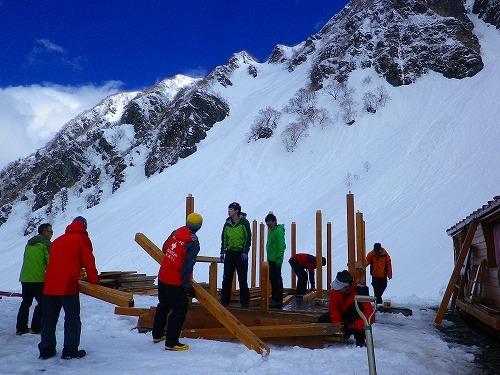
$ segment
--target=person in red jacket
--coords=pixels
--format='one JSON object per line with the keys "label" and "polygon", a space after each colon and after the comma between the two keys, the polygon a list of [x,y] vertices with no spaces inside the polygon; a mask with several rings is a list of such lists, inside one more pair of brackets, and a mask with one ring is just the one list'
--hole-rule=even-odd
{"label": "person in red jacket", "polygon": [[[309,273],[309,279],[311,287],[311,291],[315,291],[315,285],[314,270],[316,267],[316,257],[312,255],[303,253],[299,253],[294,255],[289,259],[289,263],[298,278],[296,292],[296,296],[301,297],[306,294],[306,289],[307,285],[308,275]],[[326,264],[326,258],[322,257],[322,265],[325,266]],[[306,268],[309,271],[306,274]]]}
{"label": "person in red jacket", "polygon": [[[359,315],[355,307],[354,297],[357,295],[368,295],[368,287],[357,283],[355,278],[346,270],[337,273],[336,278],[331,285],[332,289],[329,302],[329,307],[328,312],[322,315],[318,318],[318,322],[325,322],[342,323],[344,335],[344,339],[348,339],[353,334],[356,341],[356,346],[362,347],[366,346],[366,342],[365,325],[363,320]],[[362,302],[359,306],[364,315],[368,319],[373,312],[373,306],[367,302]],[[372,324],[375,320],[374,315],[370,322]]]}
{"label": "person in red jacket", "polygon": [[40,353],[39,359],[47,359],[56,355],[56,337],[55,332],[61,309],[62,307],[65,313],[64,334],[64,344],[61,357],[64,359],[81,358],[86,354],[85,350],[79,350],[81,327],[80,312],[79,289],[78,283],[81,269],[85,268],[88,281],[93,284],[97,284],[99,280],[94,258],[92,244],[87,232],[87,220],[79,215],[67,227],[65,233],[52,242],[50,256],[45,278],[44,291],[44,299],[42,319],[41,341],[38,346]]}
{"label": "person in red jacket", "polygon": [[[158,276],[158,303],[155,314],[152,334],[154,344],[165,340],[165,350],[182,351],[189,349],[189,345],[180,343],[179,339],[188,309],[188,297],[196,297],[191,284],[191,276],[200,248],[199,240],[195,233],[201,228],[203,219],[199,213],[192,213],[187,216],[186,225],[173,231],[164,244],[162,250],[165,255],[161,264]],[[168,318],[167,324],[167,315],[171,312]]]}
{"label": "person in red jacket", "polygon": [[370,267],[370,274],[372,277],[372,285],[374,290],[374,294],[377,299],[377,304],[382,304],[382,295],[387,287],[388,279],[392,279],[392,268],[391,259],[387,251],[382,247],[380,243],[375,243],[373,250],[368,253],[365,264]]}

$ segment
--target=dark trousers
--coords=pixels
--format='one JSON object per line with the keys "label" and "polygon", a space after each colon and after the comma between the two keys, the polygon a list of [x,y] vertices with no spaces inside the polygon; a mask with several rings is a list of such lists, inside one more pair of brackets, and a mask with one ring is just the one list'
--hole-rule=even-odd
{"label": "dark trousers", "polygon": [[281,266],[277,266],[275,261],[269,261],[269,275],[272,291],[272,298],[275,302],[282,303],[283,299],[283,282],[281,272]]}
{"label": "dark trousers", "polygon": [[387,278],[377,278],[372,276],[372,284],[374,291],[374,295],[377,299],[377,304],[382,304],[382,295],[384,292],[387,286]]}
{"label": "dark trousers", "polygon": [[33,332],[41,332],[41,325],[43,306],[43,292],[44,282],[22,282],[22,301],[18,313],[17,318],[16,331],[21,332],[28,332],[29,310],[35,298],[37,304],[35,307],[31,323],[31,328]]}
{"label": "dark trousers", "polygon": [[76,356],[80,342],[81,328],[79,294],[75,295],[64,296],[50,295],[44,295],[44,299],[42,320],[41,341],[38,347],[42,356],[53,352],[56,347],[56,328],[61,309],[64,309],[65,316],[64,321],[64,343],[62,355]]}
{"label": "dark trousers", "polygon": [[307,286],[308,274],[302,266],[298,263],[296,259],[292,258],[289,262],[297,277],[298,278],[296,290],[296,295],[305,295]]}
{"label": "dark trousers", "polygon": [[247,281],[248,267],[248,262],[243,262],[241,258],[243,251],[226,251],[225,256],[223,277],[221,293],[221,303],[225,305],[229,304],[231,300],[231,292],[234,272],[236,270],[238,277],[240,292],[240,302],[242,306],[249,306],[249,290]]}
{"label": "dark trousers", "polygon": [[153,326],[153,339],[158,339],[165,335],[166,335],[165,346],[176,346],[179,342],[179,338],[188,310],[188,302],[187,295],[182,286],[172,285],[166,284],[158,280],[158,294],[159,302],[156,309]]}

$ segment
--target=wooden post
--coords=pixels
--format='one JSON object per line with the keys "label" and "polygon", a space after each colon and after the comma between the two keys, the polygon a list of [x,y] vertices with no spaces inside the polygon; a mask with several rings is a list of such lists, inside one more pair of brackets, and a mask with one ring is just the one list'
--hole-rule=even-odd
{"label": "wooden post", "polygon": [[356,277],[359,282],[366,285],[365,259],[364,252],[365,254],[364,248],[365,244],[364,233],[364,227],[363,214],[359,210],[356,214],[356,246],[357,244],[356,253],[357,257],[356,262],[356,270],[357,272]]}
{"label": "wooden post", "polygon": [[323,291],[322,268],[322,215],[321,210],[317,210],[316,215],[316,290],[317,288],[316,298],[322,298]]}
{"label": "wooden post", "polygon": [[331,222],[327,222],[327,288],[325,289],[329,290],[331,289],[332,275],[332,226]]}
{"label": "wooden post", "polygon": [[471,223],[467,233],[466,237],[462,246],[449,282],[436,316],[435,321],[436,324],[441,324],[444,315],[451,296],[460,273],[461,268],[464,262],[470,247],[479,222],[476,218]]}
{"label": "wooden post", "polygon": [[252,262],[251,285],[252,288],[256,287],[256,279],[257,269],[256,265],[257,255],[256,248],[257,250],[257,221],[253,219],[252,226]]}
{"label": "wooden post", "polygon": [[[292,221],[291,226],[291,256],[295,255],[296,253],[296,223]],[[296,277],[295,273],[292,268],[291,275],[291,287],[295,289],[296,287]]]}
{"label": "wooden post", "polygon": [[209,292],[213,297],[217,297],[218,293],[217,292],[217,262],[211,262],[209,268]]}
{"label": "wooden post", "polygon": [[[270,348],[244,325],[232,314],[214,298],[207,292],[195,281],[192,280],[191,281],[193,288],[196,294],[196,298],[200,303],[204,307],[237,338],[249,349],[253,350],[262,355],[268,355],[270,352]],[[135,237],[138,244],[160,264],[161,264],[164,255],[158,247],[153,243],[142,233],[137,233]]]}
{"label": "wooden post", "polygon": [[269,267],[267,262],[263,262],[261,265],[260,277],[261,293],[261,312],[267,313],[269,310],[269,298],[270,294],[269,285]]}
{"label": "wooden post", "polygon": [[[265,261],[264,248],[264,231],[265,225],[262,223],[260,223],[259,228],[259,261],[260,259],[259,266],[260,270],[262,270],[262,265]],[[260,286],[262,289],[262,284]],[[259,279],[262,280],[262,277]]]}
{"label": "wooden post", "polygon": [[188,194],[188,195],[186,198],[186,217],[191,213],[195,212],[194,211],[194,196],[193,198],[192,194]]}
{"label": "wooden post", "polygon": [[355,240],[354,217],[354,195],[350,192],[346,195],[347,205],[347,228],[348,266],[348,270],[351,275],[356,275],[356,266],[355,261],[356,263],[355,250]]}

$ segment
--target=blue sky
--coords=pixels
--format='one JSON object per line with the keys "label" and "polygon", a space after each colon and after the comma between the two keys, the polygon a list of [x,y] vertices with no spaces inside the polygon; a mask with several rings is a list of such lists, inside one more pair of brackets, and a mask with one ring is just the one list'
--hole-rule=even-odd
{"label": "blue sky", "polygon": [[48,83],[73,86],[82,85],[100,85],[108,81],[120,81],[124,90],[139,89],[152,86],[161,79],[180,73],[191,75],[204,75],[217,65],[224,64],[234,52],[246,50],[263,62],[276,44],[295,45],[315,33],[334,15],[343,8],[347,1],[321,0],[268,1],[254,0],[233,1],[227,0],[170,1],[160,0],[113,0],[59,1],[0,0],[0,58],[1,64],[0,87]]}
{"label": "blue sky", "polygon": [[82,112],[93,107],[106,97],[121,90],[141,90],[152,86],[161,80],[180,73],[196,77],[204,76],[216,66],[226,63],[233,53],[245,50],[262,62],[269,56],[275,45],[282,44],[291,46],[303,41],[320,30],[322,26],[345,6],[348,0],[301,0],[283,1],[241,0],[236,1],[224,0],[171,1],[161,0],[87,0],[83,1],[53,0],[36,1],[24,0],[0,0],[0,133],[9,135],[9,140],[0,150],[0,169],[10,162],[30,154],[50,141],[62,125]]}

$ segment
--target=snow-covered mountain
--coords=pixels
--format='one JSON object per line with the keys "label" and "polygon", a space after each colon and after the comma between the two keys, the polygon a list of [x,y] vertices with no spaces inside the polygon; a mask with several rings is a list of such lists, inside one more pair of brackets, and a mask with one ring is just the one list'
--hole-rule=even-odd
{"label": "snow-covered mountain", "polygon": [[[388,294],[437,298],[452,270],[452,246],[444,231],[498,193],[500,184],[499,163],[499,31],[468,12],[460,2],[438,1],[353,0],[318,33],[294,47],[277,46],[267,61],[259,63],[247,52],[237,53],[200,81],[177,75],[146,91],[115,94],[65,125],[51,142],[29,157],[9,164],[0,174],[0,240],[4,245],[0,251],[0,289],[20,289],[17,280],[26,238],[41,222],[50,221],[59,235],[74,215],[86,215],[100,271],[133,269],[155,275],[158,267],[133,243],[134,232],[143,232],[159,245],[173,228],[182,224],[185,195],[192,193],[205,222],[200,234],[203,255],[218,255],[220,234],[228,202],[239,201],[250,219],[261,221],[271,209],[282,223],[297,222],[299,252],[315,251],[315,210],[323,210],[324,220],[333,222],[334,272],[346,267],[345,193],[354,192],[357,209],[365,214],[368,246],[381,241],[394,259],[395,279],[388,289]],[[208,274],[201,264],[198,279],[205,280]],[[290,272],[284,267],[285,283]]]}

